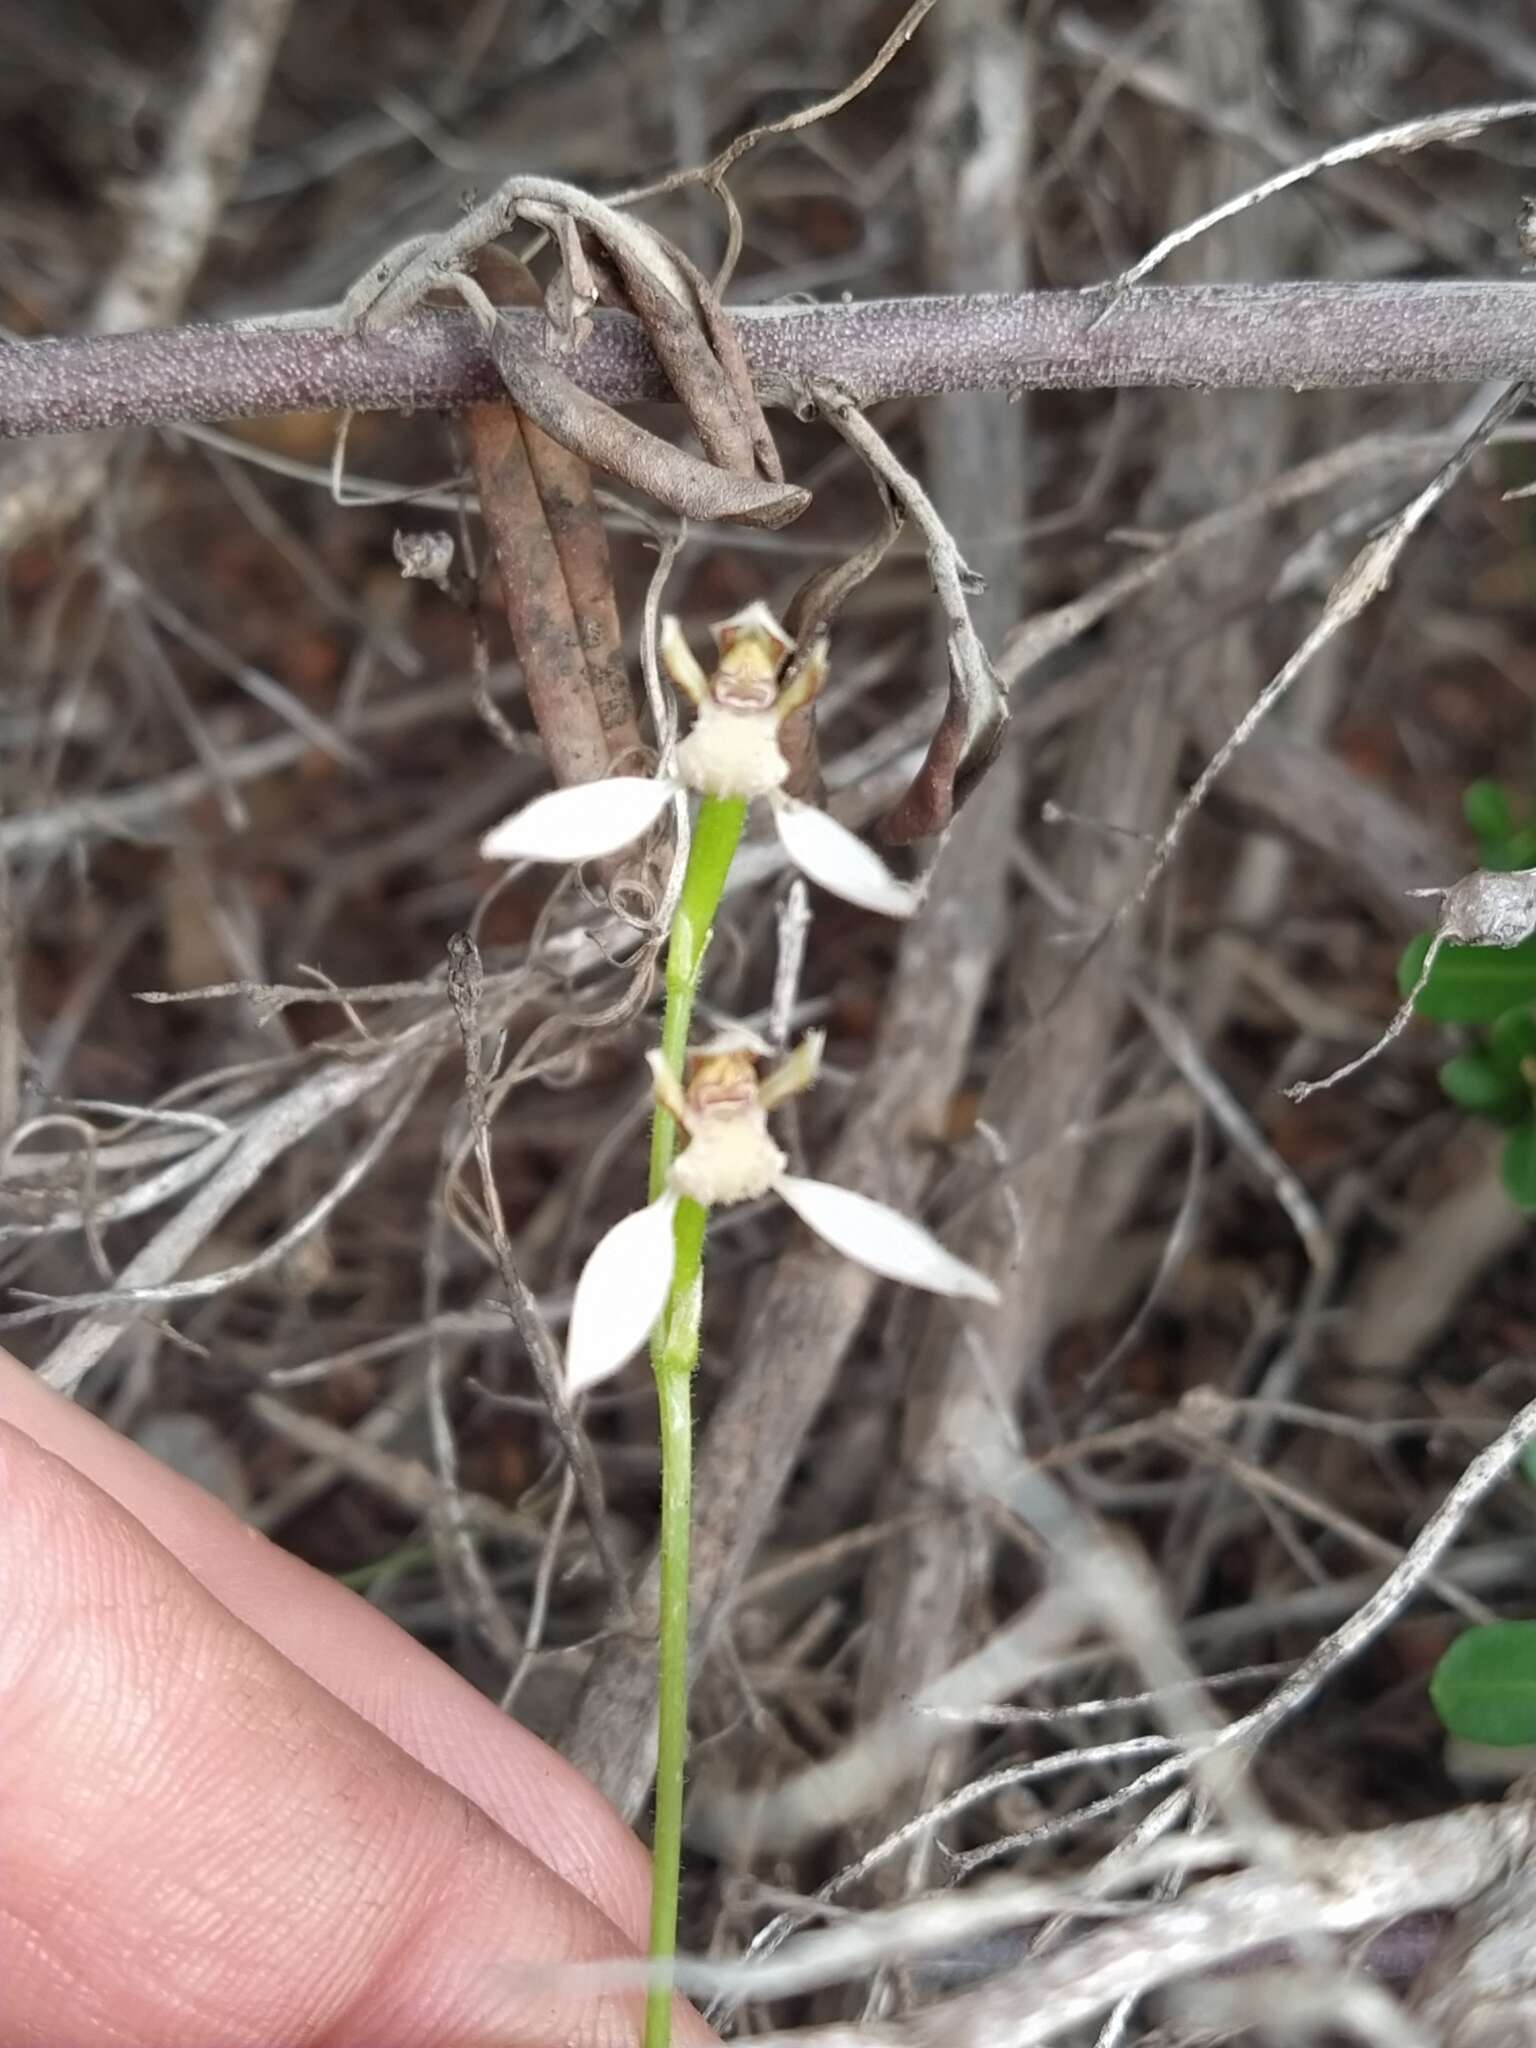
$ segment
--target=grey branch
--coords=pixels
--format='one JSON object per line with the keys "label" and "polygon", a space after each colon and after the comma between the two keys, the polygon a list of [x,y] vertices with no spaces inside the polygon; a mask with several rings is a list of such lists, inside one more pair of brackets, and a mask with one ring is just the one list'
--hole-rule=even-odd
{"label": "grey branch", "polygon": [[[922,297],[838,305],[733,309],[758,390],[767,404],[793,405],[811,378],[834,378],[856,403],[965,390],[1114,388],[1127,386],[1336,388],[1377,384],[1474,382],[1536,374],[1536,284],[1516,281],[1220,284]],[[211,325],[33,341],[0,348],[0,437],[324,410],[453,409],[505,395],[505,384],[471,318],[446,312],[418,316],[384,333],[343,333],[328,325]],[[613,405],[667,398],[670,388],[636,321],[622,314],[600,314],[582,351],[562,365],[588,393]],[[502,316],[527,350],[541,353],[542,314],[512,311]]]}

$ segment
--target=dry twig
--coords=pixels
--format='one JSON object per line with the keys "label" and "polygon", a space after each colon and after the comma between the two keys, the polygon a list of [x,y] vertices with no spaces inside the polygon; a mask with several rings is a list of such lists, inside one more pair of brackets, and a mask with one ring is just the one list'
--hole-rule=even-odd
{"label": "dry twig", "polygon": [[1235,1960],[1271,1942],[1279,1928],[1291,1937],[1352,1931],[1430,1907],[1460,1907],[1490,1891],[1532,1854],[1534,1808],[1521,1802],[1498,1808],[1477,1808],[1363,1835],[1292,1840],[1292,1871],[1257,1870],[1199,1885],[1177,1902],[1147,1906],[1120,1923],[1081,1937],[1001,1974],[981,1989],[938,2004],[906,2019],[861,2025],[815,2027],[760,2037],[771,2048],[949,2048],[955,2041],[985,2043],[987,2048],[1040,2048],[1099,2015],[1121,1999]]}

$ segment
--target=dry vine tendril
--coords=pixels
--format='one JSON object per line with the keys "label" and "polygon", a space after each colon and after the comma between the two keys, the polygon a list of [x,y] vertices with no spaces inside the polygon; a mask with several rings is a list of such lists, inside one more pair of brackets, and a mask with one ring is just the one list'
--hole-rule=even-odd
{"label": "dry vine tendril", "polygon": [[[450,230],[401,244],[361,278],[343,302],[341,326],[366,334],[396,325],[435,291],[455,292],[476,317],[511,401],[543,432],[584,461],[646,492],[683,517],[777,527],[796,517],[810,501],[807,490],[787,483],[733,323],[709,282],[677,247],[655,230],[561,180],[515,176]],[[701,461],[589,395],[560,368],[556,357],[577,352],[601,299],[638,317],[706,453]],[[545,296],[546,348],[541,352],[522,345],[468,267],[519,221],[547,230],[560,250],[560,267]]]}

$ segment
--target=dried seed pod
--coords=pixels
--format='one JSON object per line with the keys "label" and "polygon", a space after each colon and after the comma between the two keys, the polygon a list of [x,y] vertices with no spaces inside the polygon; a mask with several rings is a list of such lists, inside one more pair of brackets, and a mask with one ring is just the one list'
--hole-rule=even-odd
{"label": "dried seed pod", "polygon": [[1511,948],[1536,933],[1536,869],[1504,871],[1477,870],[1444,891],[1422,890],[1411,892],[1416,895],[1443,895],[1443,903],[1436,934],[1441,941]]}
{"label": "dried seed pod", "polygon": [[1415,889],[1409,895],[1443,899],[1437,927],[1415,983],[1379,1038],[1363,1053],[1317,1081],[1295,1083],[1284,1091],[1295,1102],[1349,1077],[1374,1059],[1404,1031],[1429,980],[1440,951],[1446,943],[1512,948],[1536,934],[1536,868],[1505,872],[1479,869],[1446,888]]}
{"label": "dried seed pod", "polygon": [[392,549],[403,578],[428,581],[446,593],[450,590],[455,558],[455,540],[447,531],[434,529],[412,532],[398,529],[393,536]]}

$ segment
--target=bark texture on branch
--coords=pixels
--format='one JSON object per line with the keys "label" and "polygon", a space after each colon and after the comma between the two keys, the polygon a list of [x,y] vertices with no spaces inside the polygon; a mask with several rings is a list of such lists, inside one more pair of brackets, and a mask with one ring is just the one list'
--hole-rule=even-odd
{"label": "bark texture on branch", "polygon": [[[733,309],[749,365],[764,403],[790,405],[807,378],[834,378],[861,406],[891,397],[1008,388],[1077,389],[1152,386],[1215,388],[1329,388],[1400,383],[1458,383],[1536,374],[1536,283],[1498,282],[1217,284],[931,297],[812,307]],[[13,437],[125,426],[273,415],[297,410],[458,408],[503,396],[505,386],[472,320],[462,313],[425,314],[367,337],[325,327],[207,326],[37,341],[0,349],[0,436]],[[586,391],[612,405],[666,398],[670,388],[637,322],[620,314],[598,314],[586,345],[562,366]],[[521,314],[528,349],[538,350],[543,318]]]}

